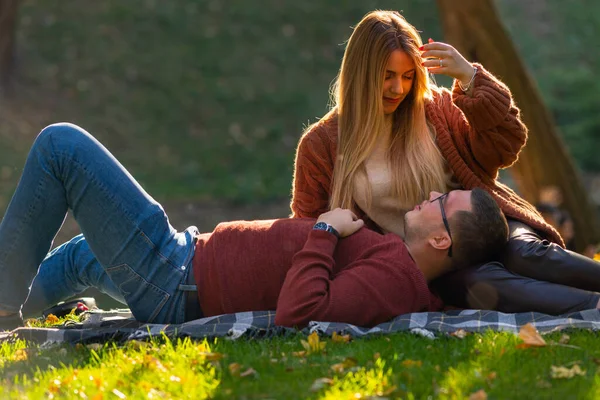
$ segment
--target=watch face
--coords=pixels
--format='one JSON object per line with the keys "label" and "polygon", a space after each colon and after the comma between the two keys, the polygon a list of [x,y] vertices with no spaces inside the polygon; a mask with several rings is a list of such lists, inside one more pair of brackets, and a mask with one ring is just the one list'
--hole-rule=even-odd
{"label": "watch face", "polygon": [[323,230],[327,230],[328,226],[329,225],[324,222],[319,222],[314,225],[313,229]]}

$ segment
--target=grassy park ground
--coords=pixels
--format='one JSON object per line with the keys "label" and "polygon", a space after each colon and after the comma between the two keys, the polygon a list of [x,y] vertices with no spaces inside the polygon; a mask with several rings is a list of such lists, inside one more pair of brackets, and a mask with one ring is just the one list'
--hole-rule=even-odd
{"label": "grassy park ground", "polygon": [[[27,151],[38,131],[48,123],[67,120],[82,125],[106,144],[149,192],[162,202],[179,230],[193,223],[206,232],[223,219],[286,217],[295,147],[304,126],[325,113],[328,88],[337,71],[350,27],[372,8],[401,9],[422,32],[423,37],[442,38],[434,0],[394,1],[248,1],[244,0],[176,1],[141,0],[92,2],[23,0],[18,25],[16,88],[11,98],[0,102],[0,216],[4,210],[17,183]],[[235,398],[239,399],[352,398],[511,398],[599,398],[600,341],[596,332],[573,331],[545,336],[548,346],[524,348],[518,336],[504,332],[440,337],[432,340],[406,333],[350,341],[321,339],[324,349],[304,348],[302,335],[261,340],[173,342],[160,337],[149,343],[39,347],[23,342],[0,345],[0,399]],[[597,37],[598,3],[588,0],[569,2],[498,0],[499,9],[558,124],[571,151],[582,168],[600,170],[599,137],[589,134],[600,128],[596,77],[598,56],[591,45]],[[73,221],[69,220],[57,243],[77,233]]]}
{"label": "grassy park ground", "polygon": [[207,398],[224,399],[425,399],[429,398],[452,399],[591,399],[600,397],[600,353],[598,333],[581,331],[557,332],[544,336],[547,345],[543,347],[527,347],[519,337],[511,333],[488,332],[484,334],[447,335],[431,340],[409,333],[405,333],[351,340],[342,336],[327,339],[302,335],[259,340],[217,340],[194,342],[187,339],[173,341],[158,337],[149,342],[131,342],[123,346],[113,344],[65,345],[38,349],[21,341],[0,346],[0,399],[203,399]]}

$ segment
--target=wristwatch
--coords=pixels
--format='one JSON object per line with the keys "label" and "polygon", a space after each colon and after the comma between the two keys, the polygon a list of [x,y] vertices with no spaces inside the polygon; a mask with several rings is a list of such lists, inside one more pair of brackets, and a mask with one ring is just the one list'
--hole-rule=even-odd
{"label": "wristwatch", "polygon": [[322,230],[331,233],[337,237],[339,239],[340,237],[339,232],[332,226],[324,222],[317,222],[313,227],[314,230]]}

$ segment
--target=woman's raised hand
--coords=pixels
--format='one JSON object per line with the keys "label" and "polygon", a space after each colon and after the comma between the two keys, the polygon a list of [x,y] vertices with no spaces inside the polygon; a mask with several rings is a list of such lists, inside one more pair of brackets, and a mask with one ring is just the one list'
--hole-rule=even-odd
{"label": "woman's raised hand", "polygon": [[463,85],[467,85],[471,80],[475,71],[473,66],[451,45],[441,42],[436,42],[429,38],[429,43],[423,45],[420,48],[424,66],[433,74],[442,74],[447,75],[460,81]]}

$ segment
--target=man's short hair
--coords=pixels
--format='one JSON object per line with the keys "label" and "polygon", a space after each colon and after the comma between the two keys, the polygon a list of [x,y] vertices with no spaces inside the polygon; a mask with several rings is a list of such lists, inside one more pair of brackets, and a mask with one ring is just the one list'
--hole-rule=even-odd
{"label": "man's short hair", "polygon": [[471,194],[471,211],[458,211],[449,218],[453,241],[452,247],[453,253],[451,258],[453,270],[477,265],[486,262],[496,260],[505,247],[508,241],[508,226],[506,218],[498,205],[491,195],[483,189],[475,188]]}

